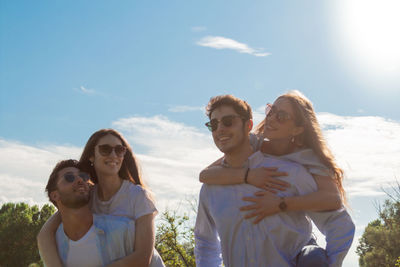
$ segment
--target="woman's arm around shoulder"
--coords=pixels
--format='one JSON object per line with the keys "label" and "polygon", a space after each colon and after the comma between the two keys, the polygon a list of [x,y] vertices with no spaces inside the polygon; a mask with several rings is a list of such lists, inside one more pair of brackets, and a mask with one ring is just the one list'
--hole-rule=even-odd
{"label": "woman's arm around shoulder", "polygon": [[290,211],[319,211],[317,212],[336,210],[342,208],[342,202],[341,198],[340,193],[333,179],[329,176],[313,175],[313,177],[317,185],[318,189],[317,191],[304,195],[286,198],[287,210]]}
{"label": "woman's arm around shoulder", "polygon": [[61,215],[57,212],[51,216],[46,222],[41,229],[37,237],[39,252],[41,257],[43,261],[46,266],[57,267],[62,267],[61,259],[58,254],[55,235],[58,228],[61,222]]}
{"label": "woman's arm around shoulder", "polygon": [[331,177],[325,176],[313,175],[314,178],[318,187],[317,191],[307,194],[299,196],[286,197],[282,198],[270,193],[271,192],[262,191],[256,192],[254,197],[246,197],[242,199],[251,202],[251,204],[240,208],[243,211],[252,211],[244,217],[247,219],[255,217],[254,223],[258,223],[264,218],[283,211],[315,211],[320,212],[340,209],[342,206],[342,202],[339,191],[334,181]]}
{"label": "woman's arm around shoulder", "polygon": [[275,192],[274,189],[281,190],[285,190],[285,187],[291,186],[288,183],[275,178],[276,177],[285,176],[288,174],[285,172],[279,172],[277,168],[271,167],[264,167],[256,168],[248,170],[247,168],[229,168],[221,166],[222,158],[213,163],[209,166],[201,171],[199,177],[200,182],[207,184],[222,185],[230,185],[246,183],[246,182],[254,186],[264,189],[268,191]]}

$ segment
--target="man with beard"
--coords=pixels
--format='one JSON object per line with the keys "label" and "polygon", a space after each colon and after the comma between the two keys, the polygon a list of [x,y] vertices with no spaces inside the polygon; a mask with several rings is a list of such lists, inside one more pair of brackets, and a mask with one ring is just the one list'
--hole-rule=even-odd
{"label": "man with beard", "polygon": [[[244,179],[244,183],[227,185],[209,184],[203,184],[200,194],[198,211],[195,228],[195,245],[196,266],[201,267],[212,267],[221,266],[236,267],[257,267],[261,266],[282,267],[299,266],[328,266],[325,253],[317,246],[311,245],[311,223],[307,217],[311,218],[317,226],[321,228],[327,239],[327,249],[334,254],[343,250],[345,255],[351,244],[354,233],[354,225],[346,211],[316,212],[291,211],[286,213],[285,197],[304,195],[316,191],[317,186],[311,174],[301,165],[294,162],[272,157],[266,157],[259,151],[255,153],[250,143],[249,134],[252,127],[252,114],[250,106],[244,101],[230,95],[222,95],[211,99],[207,107],[207,114],[210,120],[206,125],[211,130],[215,144],[224,155],[222,165],[226,167],[247,169]],[[247,204],[242,197],[251,196],[260,189],[247,183],[249,169],[258,167],[277,167],[279,171],[288,173],[285,179],[291,186],[284,191],[280,192],[281,202],[279,206],[281,212],[265,218],[257,224],[245,219],[245,215],[238,208]],[[341,259],[329,265],[330,266],[341,266]],[[305,245],[307,250],[304,256],[300,254]]]}
{"label": "man with beard", "polygon": [[90,177],[87,173],[80,171],[79,161],[69,159],[59,162],[53,170],[50,176],[46,187],[46,191],[50,200],[58,209],[60,213],[62,222],[57,231],[56,236],[58,251],[64,266],[104,266],[133,252],[134,238],[134,222],[126,218],[107,215],[93,214],[89,207],[90,194],[89,181]]}

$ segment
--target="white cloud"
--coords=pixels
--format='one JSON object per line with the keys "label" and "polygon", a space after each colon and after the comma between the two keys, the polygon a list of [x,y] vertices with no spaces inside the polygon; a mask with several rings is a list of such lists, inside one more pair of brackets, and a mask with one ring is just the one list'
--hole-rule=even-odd
{"label": "white cloud", "polygon": [[196,44],[200,46],[209,47],[217,49],[231,49],[236,51],[240,53],[245,53],[259,57],[264,57],[272,54],[267,52],[262,52],[262,49],[255,49],[248,46],[247,44],[241,43],[235,40],[219,36],[206,36],[197,42]]}
{"label": "white cloud", "polygon": [[393,182],[395,178],[400,172],[400,123],[379,117],[362,116],[360,117],[345,117],[327,113],[319,113],[318,117],[329,145],[333,151],[339,164],[345,171],[347,176],[345,182],[347,190],[350,195],[367,196],[382,195],[381,187],[386,187]]}
{"label": "white cloud", "polygon": [[83,86],[78,87],[80,88],[75,88],[75,90],[84,94],[88,94],[89,95],[94,94],[97,92],[93,89],[89,89]]}
{"label": "white cloud", "polygon": [[168,111],[178,113],[180,113],[192,111],[205,111],[205,109],[204,107],[200,107],[190,106],[183,105],[181,106],[174,106],[169,108]]}
{"label": "white cloud", "polygon": [[207,28],[203,26],[193,26],[192,28],[191,26],[191,31],[194,32],[202,32],[207,30]]}
{"label": "white cloud", "polygon": [[52,169],[59,160],[70,158],[78,158],[82,149],[71,146],[45,146],[37,147],[21,144],[17,142],[0,139],[0,181],[2,186],[0,188],[0,203],[24,201],[30,203],[47,203],[47,199],[44,190],[49,175]]}

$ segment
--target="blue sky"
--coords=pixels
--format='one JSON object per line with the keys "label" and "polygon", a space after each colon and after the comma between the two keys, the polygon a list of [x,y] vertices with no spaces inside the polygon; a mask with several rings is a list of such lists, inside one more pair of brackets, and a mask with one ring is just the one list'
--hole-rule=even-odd
{"label": "blue sky", "polygon": [[[96,129],[109,125],[113,119],[137,114],[144,115],[166,114],[170,117],[194,126],[200,126],[206,119],[201,113],[174,114],[167,110],[172,106],[204,106],[212,95],[231,93],[246,100],[255,107],[261,106],[286,90],[298,89],[305,93],[315,104],[317,110],[343,115],[371,115],[400,120],[400,113],[397,105],[400,98],[400,74],[389,82],[382,82],[360,66],[351,73],[347,61],[358,61],[350,58],[353,48],[352,41],[342,41],[340,33],[341,22],[338,10],[341,2],[298,1],[284,4],[266,1],[252,1],[248,3],[241,1],[217,2],[197,2],[171,1],[139,4],[135,1],[83,1],[79,2],[53,1],[3,1],[1,5],[1,62],[1,118],[0,130],[3,137],[20,140],[31,143],[42,142],[65,142],[82,145],[82,135],[87,136]],[[272,55],[259,57],[229,49],[215,49],[198,45],[199,41],[208,36],[218,36],[228,38]],[[78,91],[81,87],[92,90],[92,94]]]}
{"label": "blue sky", "polygon": [[[115,127],[126,135],[143,162],[143,168],[154,191],[162,201],[172,196],[167,193],[176,190],[182,195],[197,195],[199,185],[196,180],[198,171],[219,155],[205,127],[204,107],[212,96],[229,93],[247,100],[254,108],[256,120],[262,117],[261,108],[287,90],[298,89],[312,100],[329,143],[348,175],[348,191],[360,234],[367,223],[377,217],[372,202],[383,197],[379,187],[387,187],[400,174],[400,139],[400,71],[399,2],[392,0],[379,1],[330,1],[161,1],[140,3],[133,1],[0,1],[0,151],[1,165],[0,181],[16,181],[27,189],[9,187],[1,191],[0,202],[25,200],[36,204],[47,201],[41,191],[47,176],[55,162],[66,157],[77,157],[90,134],[101,128]],[[180,187],[171,187],[165,174],[176,170]],[[356,261],[353,252],[349,267]],[[21,161],[26,164],[26,169],[20,166]]]}

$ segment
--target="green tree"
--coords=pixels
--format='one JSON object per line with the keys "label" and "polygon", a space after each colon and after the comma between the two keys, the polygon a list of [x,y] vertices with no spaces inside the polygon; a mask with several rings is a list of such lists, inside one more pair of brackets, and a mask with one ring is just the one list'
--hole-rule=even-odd
{"label": "green tree", "polygon": [[0,266],[27,266],[32,263],[40,263],[40,258],[37,246],[36,237],[44,222],[55,212],[55,208],[48,204],[44,205],[39,211],[38,205],[30,206],[25,203],[7,203],[2,205],[0,212]]}
{"label": "green tree", "polygon": [[176,211],[167,211],[162,214],[161,221],[157,226],[156,241],[156,247],[166,266],[171,267],[190,267],[195,266],[194,249],[194,230],[193,226],[190,226],[190,218],[186,214],[182,216],[178,215]]}
{"label": "green tree", "polygon": [[400,185],[397,183],[397,188],[393,188],[394,192],[392,195],[388,193],[389,199],[385,200],[383,207],[378,207],[379,214],[379,218],[369,223],[360,239],[360,243],[357,248],[356,252],[360,256],[359,263],[361,267],[373,267],[377,266],[384,267],[391,267],[400,265],[399,257],[400,253]]}

